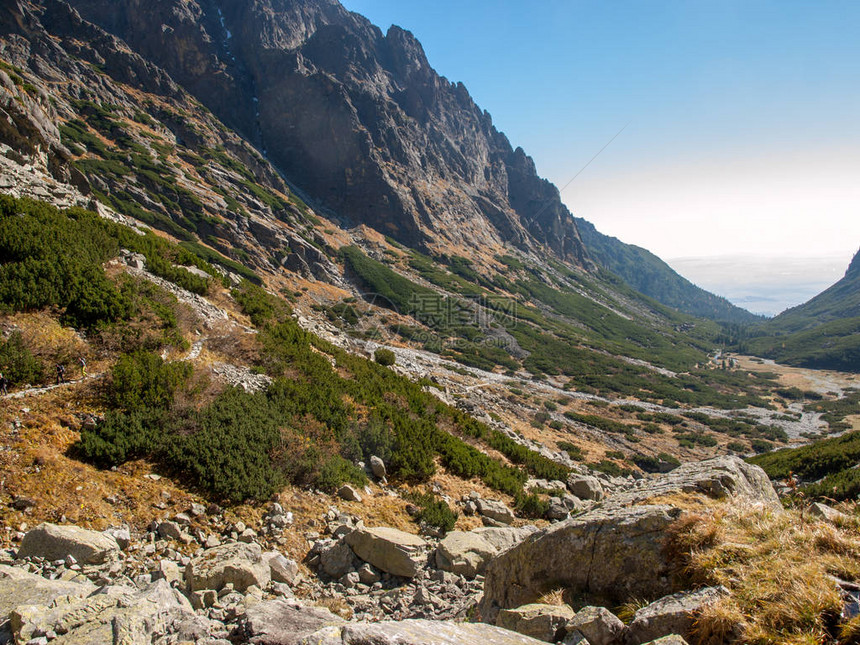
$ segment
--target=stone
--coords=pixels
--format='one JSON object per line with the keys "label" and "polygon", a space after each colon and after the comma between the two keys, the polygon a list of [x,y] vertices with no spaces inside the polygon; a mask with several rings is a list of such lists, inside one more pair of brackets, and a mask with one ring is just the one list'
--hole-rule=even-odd
{"label": "stone", "polygon": [[169,584],[178,583],[181,579],[181,572],[177,563],[171,560],[165,559],[161,559],[158,564],[156,569],[152,573],[152,579],[153,581],[162,579],[167,581]]}
{"label": "stone", "polygon": [[593,476],[573,473],[568,477],[567,484],[568,490],[576,497],[583,500],[594,500],[599,501],[605,497],[605,493],[602,485],[598,479]]}
{"label": "stone", "polygon": [[205,551],[200,555],[192,559],[185,570],[185,576],[189,591],[204,589],[220,590],[228,584],[232,584],[234,589],[243,591],[253,584],[263,589],[270,581],[270,571],[268,566],[262,559],[261,547],[257,544],[237,543],[225,544]]}
{"label": "stone", "polygon": [[335,579],[338,579],[355,568],[355,555],[347,543],[340,539],[330,547],[320,552],[320,569],[329,576]]}
{"label": "stone", "polygon": [[365,563],[357,571],[361,583],[367,585],[372,585],[381,580],[381,577],[377,571],[369,564]]}
{"label": "stone", "polygon": [[809,507],[807,512],[809,516],[823,520],[830,523],[839,524],[843,523],[850,518],[849,516],[821,502],[814,502]]}
{"label": "stone", "polygon": [[704,607],[715,602],[728,592],[722,587],[709,587],[694,591],[686,591],[666,596],[636,611],[633,620],[629,625],[627,642],[631,645],[635,645],[673,634],[689,637],[696,616]]}
{"label": "stone", "polygon": [[255,645],[295,645],[304,642],[304,638],[328,626],[339,626],[344,624],[344,620],[326,609],[318,607],[306,607],[294,602],[277,599],[260,602],[247,609],[243,621],[244,631],[250,642]]}
{"label": "stone", "polygon": [[688,642],[684,638],[679,635],[672,634],[657,639],[644,644],[645,645],[688,645]]}
{"label": "stone", "polygon": [[463,645],[469,644],[492,645],[546,645],[542,641],[498,627],[480,623],[466,623],[417,619],[396,622],[358,623],[324,629],[298,640],[299,645]]}
{"label": "stone", "polygon": [[688,462],[669,472],[653,479],[643,480],[641,485],[614,495],[604,502],[604,506],[619,507],[642,503],[652,498],[677,493],[696,493],[719,499],[734,498],[742,500],[746,503],[756,504],[772,512],[781,513],[783,509],[776,491],[766,474],[760,467],[747,463],[738,457],[730,456],[721,456],[697,462]]}
{"label": "stone", "polygon": [[527,525],[522,527],[482,527],[472,530],[471,533],[478,535],[495,547],[500,553],[509,549],[523,541],[530,535],[537,531],[537,527],[531,525]]}
{"label": "stone", "polygon": [[348,484],[344,484],[337,492],[337,495],[341,498],[347,501],[360,502],[362,501],[362,498],[358,491],[352,486]]}
{"label": "stone", "polygon": [[373,475],[379,479],[384,479],[387,475],[387,470],[385,465],[382,459],[375,455],[370,457],[370,467]]}
{"label": "stone", "polygon": [[410,578],[416,575],[425,560],[424,553],[428,545],[425,540],[417,536],[389,527],[377,527],[373,528],[359,528],[347,535],[345,540],[355,554],[362,560],[385,572],[395,575]]}
{"label": "stone", "polygon": [[130,530],[126,527],[111,527],[103,532],[114,539],[122,550],[127,549],[131,542],[131,537]]}
{"label": "stone", "polygon": [[573,618],[575,613],[571,607],[564,605],[531,604],[512,609],[500,610],[496,623],[497,626],[529,636],[536,639],[553,643],[565,636],[567,622]]}
{"label": "stone", "polygon": [[89,582],[81,583],[46,579],[41,576],[24,571],[20,568],[6,565],[0,565],[0,617],[6,618],[16,607],[23,605],[30,605],[39,606],[50,605],[54,600],[67,597],[80,598],[86,597],[95,591],[96,587]]}
{"label": "stone", "polygon": [[115,539],[100,532],[92,531],[69,525],[59,525],[43,523],[25,534],[18,551],[18,558],[35,556],[50,560],[64,559],[70,555],[80,564],[100,564],[110,556],[119,552],[120,548]]}
{"label": "stone", "polygon": [[498,549],[478,534],[471,532],[451,531],[438,544],[435,554],[436,568],[470,578],[483,573],[489,560],[497,555]]}
{"label": "stone", "polygon": [[669,566],[662,545],[662,535],[680,514],[680,510],[665,504],[616,509],[598,509],[553,525],[528,537],[521,543],[496,557],[487,566],[481,612],[485,620],[492,620],[500,608],[512,608],[533,602],[545,593],[558,588],[569,589],[573,594],[584,593],[619,604],[633,597],[644,597],[665,594],[671,591],[668,575]]}
{"label": "stone", "polygon": [[293,584],[299,571],[298,564],[294,561],[289,559],[277,552],[268,552],[263,555],[263,560],[268,563],[272,580],[282,583]]}
{"label": "stone", "polygon": [[162,538],[169,539],[179,540],[182,534],[181,526],[177,522],[171,521],[166,521],[158,524],[156,533]]}
{"label": "stone", "polygon": [[487,500],[479,499],[476,503],[478,512],[483,516],[505,525],[511,524],[515,518],[513,511],[502,502],[494,500]]}
{"label": "stone", "polygon": [[604,607],[587,606],[583,608],[574,615],[567,625],[567,630],[571,632],[575,631],[580,633],[590,645],[610,645],[616,642],[624,631],[625,627],[622,621]]}

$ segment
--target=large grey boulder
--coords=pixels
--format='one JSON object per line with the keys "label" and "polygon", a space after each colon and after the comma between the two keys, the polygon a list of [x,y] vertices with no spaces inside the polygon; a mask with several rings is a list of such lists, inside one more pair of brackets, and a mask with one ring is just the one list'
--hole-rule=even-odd
{"label": "large grey boulder", "polygon": [[71,555],[79,564],[101,564],[112,554],[119,553],[120,547],[114,538],[105,534],[69,525],[59,525],[43,523],[25,534],[18,551],[18,558],[39,557],[49,560],[64,559]]}
{"label": "large grey boulder", "polygon": [[774,488],[767,475],[760,467],[748,463],[737,457],[731,456],[721,456],[697,462],[685,463],[669,473],[640,481],[638,486],[612,496],[604,502],[604,507],[609,506],[617,507],[640,503],[655,497],[677,493],[698,493],[717,499],[736,498],[747,503],[757,504],[773,512],[782,512],[782,506]]}
{"label": "large grey boulder", "polygon": [[321,607],[307,607],[298,603],[278,599],[257,603],[248,608],[243,619],[244,630],[249,642],[255,645],[294,645],[304,642],[304,638],[328,626],[338,626],[344,624],[343,619]]}
{"label": "large grey boulder", "polygon": [[611,645],[619,640],[625,629],[623,622],[605,607],[588,606],[583,608],[568,622],[567,627],[568,632],[577,633],[583,636],[590,645]]}
{"label": "large grey boulder", "polygon": [[8,617],[13,610],[22,605],[30,605],[35,606],[50,605],[55,599],[68,597],[82,598],[94,592],[96,587],[88,582],[80,583],[46,579],[38,575],[27,572],[19,568],[0,564],[0,622]]}
{"label": "large grey boulder", "polygon": [[501,501],[478,499],[476,502],[478,514],[505,525],[511,524],[515,518],[514,512]]}
{"label": "large grey boulder", "polygon": [[405,621],[358,624],[351,624],[341,627],[327,628],[319,631],[298,641],[299,645],[464,645],[470,644],[491,645],[545,645],[545,642],[501,628],[479,623],[455,623],[447,621],[412,620]]}
{"label": "large grey boulder", "polygon": [[478,534],[471,532],[454,531],[449,533],[439,542],[435,554],[436,568],[470,578],[483,573],[488,562],[498,553],[498,549]]}
{"label": "large grey boulder", "polygon": [[270,571],[271,579],[277,582],[289,584],[293,584],[299,572],[299,565],[294,561],[287,558],[278,552],[268,552],[263,554],[263,560],[268,564]]}
{"label": "large grey boulder", "polygon": [[376,527],[355,529],[345,537],[346,542],[360,559],[390,574],[410,578],[415,576],[426,559],[425,552],[428,545],[425,540],[417,536],[389,527]]}
{"label": "large grey boulder", "polygon": [[500,611],[496,622],[497,626],[544,641],[553,643],[565,636],[567,622],[573,618],[575,613],[571,607],[566,605],[551,605],[534,603],[513,609],[504,609]]}
{"label": "large grey boulder", "polygon": [[568,478],[567,483],[567,487],[571,494],[580,499],[585,500],[600,500],[604,498],[605,492],[600,481],[595,476],[572,473]]}
{"label": "large grey boulder", "polygon": [[263,561],[260,545],[253,543],[234,542],[205,550],[202,554],[192,559],[185,569],[185,577],[189,592],[204,589],[221,590],[228,582],[238,591],[243,591],[253,585],[264,589],[271,579],[268,563]]}
{"label": "large grey boulder", "polygon": [[122,643],[126,645],[142,645],[151,643],[154,638],[164,636],[172,624],[193,617],[194,613],[187,599],[164,580],[159,580],[141,591],[125,587],[108,587],[99,593],[92,594],[84,598],[58,598],[46,605],[20,605],[10,613],[10,623],[16,642],[27,642],[36,635],[54,632],[60,635],[54,642],[60,645],[88,645],[92,643]]}
{"label": "large grey boulder", "polygon": [[669,473],[637,482],[635,486],[604,499],[599,508],[561,522],[530,536],[520,544],[501,554],[488,565],[481,611],[484,620],[493,620],[500,608],[510,608],[533,602],[544,593],[558,587],[569,589],[575,594],[589,594],[608,604],[624,602],[636,597],[657,597],[673,592],[667,576],[669,566],[662,548],[666,528],[681,514],[681,510],[672,506],[648,504],[648,500],[677,493],[693,493],[758,505],[763,512],[782,513],[782,507],[772,485],[763,470],[735,457],[719,457],[699,462],[685,464]]}
{"label": "large grey boulder", "polygon": [[470,532],[479,536],[494,546],[500,552],[506,551],[524,540],[530,535],[534,533],[539,529],[533,525],[527,525],[522,527],[482,527],[474,529]]}
{"label": "large grey boulder", "polygon": [[628,645],[638,645],[655,639],[674,634],[688,637],[697,615],[703,608],[715,602],[727,592],[724,587],[708,587],[695,591],[687,591],[666,596],[636,611],[634,618],[628,628],[626,641]]}
{"label": "large grey boulder", "polygon": [[375,455],[370,457],[370,466],[371,470],[375,477],[382,479],[386,478],[387,474],[386,467],[382,459]]}
{"label": "large grey boulder", "polygon": [[597,595],[606,602],[621,603],[632,597],[645,597],[669,593],[668,564],[663,550],[662,537],[668,527],[680,514],[679,510],[664,504],[610,510],[598,509],[554,525],[530,536],[520,544],[495,558],[487,567],[481,613],[485,620],[493,621],[500,608],[512,608],[533,602],[543,594],[557,588],[569,589],[575,594]]}
{"label": "large grey boulder", "polygon": [[320,551],[320,570],[332,578],[337,579],[355,570],[357,561],[356,557],[352,550],[344,540],[339,540],[330,546]]}

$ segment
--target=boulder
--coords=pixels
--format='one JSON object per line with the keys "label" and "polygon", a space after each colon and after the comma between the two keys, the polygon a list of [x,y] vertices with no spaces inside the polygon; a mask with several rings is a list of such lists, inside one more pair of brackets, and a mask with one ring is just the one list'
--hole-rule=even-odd
{"label": "boulder", "polygon": [[120,643],[135,645],[153,642],[153,637],[163,635],[167,625],[193,617],[193,610],[187,599],[164,580],[159,580],[141,591],[126,587],[108,587],[85,598],[58,598],[49,604],[40,606],[24,605],[17,607],[10,615],[10,625],[17,642],[27,642],[36,635],[54,632],[61,635],[55,642],[65,645],[87,645],[91,643]]}
{"label": "boulder", "polygon": [[328,548],[320,552],[320,569],[329,576],[335,579],[338,579],[350,572],[354,570],[356,562],[355,555],[349,545],[341,539]]}
{"label": "boulder", "polygon": [[603,607],[586,606],[575,614],[566,626],[569,633],[577,633],[584,637],[590,645],[610,645],[618,641],[625,629],[624,623],[607,609]]}
{"label": "boulder", "polygon": [[345,540],[357,557],[379,569],[394,575],[411,578],[415,576],[425,560],[424,553],[428,545],[426,541],[419,537],[390,527],[377,527],[373,528],[361,528],[353,531],[346,536]]}
{"label": "boulder", "polygon": [[228,582],[238,591],[243,591],[253,585],[263,589],[270,581],[270,571],[267,563],[263,562],[260,545],[235,542],[205,550],[202,554],[192,559],[185,569],[185,576],[189,591],[208,589],[221,590]]}
{"label": "boulder", "polygon": [[386,467],[382,459],[375,455],[370,457],[370,467],[372,472],[374,476],[380,479],[384,479],[387,475]]}
{"label": "boulder", "polygon": [[59,525],[44,523],[25,534],[18,551],[18,558],[24,558],[34,556],[50,560],[64,559],[71,555],[79,564],[101,564],[111,555],[119,553],[120,548],[116,540],[111,536],[69,525]]}
{"label": "boulder", "polygon": [[666,596],[636,611],[634,619],[628,627],[627,645],[638,645],[665,636],[674,634],[688,637],[696,616],[704,607],[715,602],[727,592],[724,587],[709,587],[694,591],[687,591]]}
{"label": "boulder", "polygon": [[843,523],[850,518],[849,516],[821,502],[814,502],[809,506],[808,511],[809,516],[823,520],[835,524]]}
{"label": "boulder", "polygon": [[79,583],[56,580],[49,580],[38,575],[27,572],[19,568],[0,564],[0,619],[5,619],[17,607],[23,605],[31,605],[35,606],[50,605],[55,599],[68,597],[75,598],[82,598],[89,595],[96,590],[95,586],[89,583]]}
{"label": "boulder", "polygon": [[482,527],[472,530],[471,533],[478,535],[495,547],[500,552],[506,551],[524,540],[530,535],[534,533],[539,529],[532,525],[527,525],[522,527]]}
{"label": "boulder", "polygon": [[546,645],[543,641],[497,627],[479,623],[459,623],[418,619],[395,622],[359,623],[321,630],[298,641],[299,645],[413,645],[462,645],[469,644],[492,645]]}
{"label": "boulder", "polygon": [[317,607],[306,607],[294,602],[277,599],[257,603],[248,608],[243,619],[244,632],[253,645],[295,645],[304,642],[304,638],[328,626],[338,626],[344,623],[343,619],[323,608]]}
{"label": "boulder", "polygon": [[736,498],[748,503],[758,504],[774,512],[782,512],[783,508],[769,478],[760,467],[747,463],[738,457],[730,456],[723,456],[696,462],[691,462],[683,464],[671,472],[649,480],[643,480],[638,487],[616,494],[604,502],[604,507],[608,506],[618,507],[641,503],[656,497],[677,493],[699,493],[714,498]]}
{"label": "boulder", "polygon": [[530,536],[517,546],[496,557],[487,567],[481,613],[485,620],[493,620],[499,609],[516,607],[533,602],[543,594],[557,588],[569,589],[573,594],[597,595],[608,603],[620,603],[635,597],[662,595],[671,591],[668,575],[668,563],[662,547],[662,536],[667,528],[680,514],[680,510],[666,505],[645,506],[607,510],[601,508],[556,524]]}
{"label": "boulder", "polygon": [[156,569],[152,573],[152,580],[165,579],[169,584],[178,583],[181,579],[181,572],[177,563],[167,559],[161,559],[158,564]]}
{"label": "boulder", "polygon": [[540,640],[554,643],[565,635],[567,622],[573,618],[575,613],[571,607],[564,605],[531,604],[512,609],[506,609],[500,611],[496,622],[497,626],[517,632]]}
{"label": "boulder", "polygon": [[595,476],[572,473],[567,480],[567,486],[572,495],[583,500],[600,500],[604,498],[605,494],[603,487],[599,480]]}
{"label": "boulder", "polygon": [[671,634],[673,635],[668,635],[649,642],[644,645],[688,645],[688,643],[682,636],[675,634]]}
{"label": "boulder", "polygon": [[470,532],[453,531],[447,534],[438,544],[435,554],[435,559],[437,568],[470,578],[483,573],[487,563],[498,553],[498,549],[478,534]]}
{"label": "boulder", "polygon": [[358,491],[351,485],[345,484],[337,491],[337,495],[341,498],[347,501],[361,502],[362,498]]}
{"label": "boulder", "polygon": [[478,513],[495,521],[506,525],[511,524],[515,518],[513,511],[500,501],[494,500],[488,500],[478,499],[476,502]]}
{"label": "boulder", "polygon": [[277,552],[268,552],[263,555],[263,560],[268,564],[270,571],[271,579],[277,582],[289,584],[293,584],[299,571],[298,564],[294,561],[289,559]]}

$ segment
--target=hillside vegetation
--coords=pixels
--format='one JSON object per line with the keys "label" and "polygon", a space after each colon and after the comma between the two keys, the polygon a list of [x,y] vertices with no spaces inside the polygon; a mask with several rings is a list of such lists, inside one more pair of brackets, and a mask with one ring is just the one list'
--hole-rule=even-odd
{"label": "hillside vegetation", "polygon": [[860,371],[860,251],[852,261],[844,277],[832,286],[806,303],[788,310],[759,327],[741,332],[740,350],[745,352],[767,357],[786,364],[821,369],[830,369],[856,372]]}

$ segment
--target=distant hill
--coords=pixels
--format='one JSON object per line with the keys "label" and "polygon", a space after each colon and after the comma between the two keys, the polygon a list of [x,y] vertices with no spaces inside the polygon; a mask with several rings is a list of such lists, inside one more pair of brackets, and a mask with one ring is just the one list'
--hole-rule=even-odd
{"label": "distant hill", "polygon": [[588,252],[594,260],[623,279],[640,292],[662,303],[685,313],[718,321],[737,323],[748,323],[760,321],[760,317],[732,304],[726,299],[711,293],[695,285],[675,272],[669,265],[652,253],[640,247],[624,243],[616,238],[602,234],[589,222],[581,218],[575,218],[576,224]]}
{"label": "distant hill", "polygon": [[842,279],[820,294],[802,305],[789,309],[761,326],[752,338],[742,346],[743,350],[788,364],[816,368],[838,369],[856,372],[860,371],[860,251],[854,257]]}

